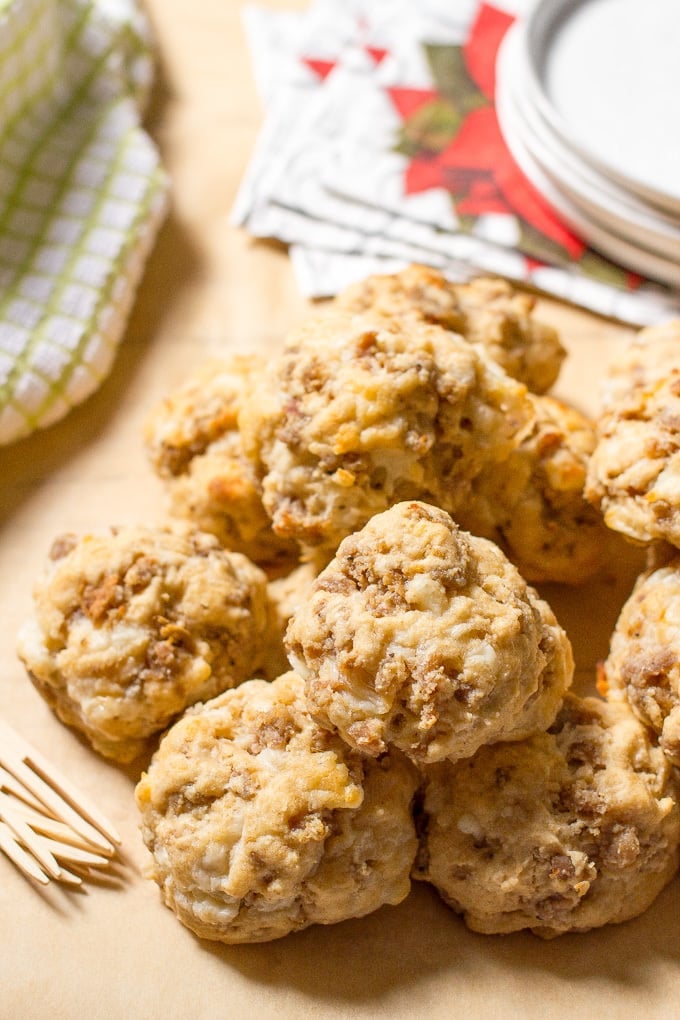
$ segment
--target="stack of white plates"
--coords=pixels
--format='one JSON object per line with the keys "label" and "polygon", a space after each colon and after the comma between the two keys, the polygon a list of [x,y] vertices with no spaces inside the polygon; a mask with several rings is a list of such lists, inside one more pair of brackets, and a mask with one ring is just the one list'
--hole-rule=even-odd
{"label": "stack of white plates", "polygon": [[499,122],[508,147],[523,173],[573,232],[617,264],[680,289],[680,0],[539,0],[530,15],[513,26],[505,38],[498,56],[496,97]]}

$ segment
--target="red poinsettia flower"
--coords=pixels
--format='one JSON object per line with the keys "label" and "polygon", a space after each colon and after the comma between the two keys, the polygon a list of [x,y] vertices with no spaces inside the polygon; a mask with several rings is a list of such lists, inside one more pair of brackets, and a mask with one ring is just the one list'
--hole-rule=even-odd
{"label": "red poinsettia flower", "polygon": [[403,120],[407,120],[411,116],[427,104],[435,100],[439,97],[439,93],[433,89],[411,88],[404,88],[394,87],[387,90],[390,97],[393,103]]}
{"label": "red poinsettia flower", "polygon": [[497,186],[490,208],[478,201],[474,206],[469,196],[457,206],[460,212],[475,215],[500,211],[513,213],[528,223],[536,230],[565,249],[572,258],[579,259],[586,246],[566,228],[519,169],[509,151],[502,135],[494,107],[487,106],[472,112],[448,147],[439,156],[443,169],[466,170],[474,177],[476,172],[485,182],[490,175]]}
{"label": "red poinsettia flower", "polygon": [[[411,156],[405,175],[405,191],[409,194],[440,187],[452,192],[458,213],[462,216],[479,216],[492,213],[513,214],[577,260],[585,250],[585,244],[568,229],[518,168],[503,139],[494,107],[496,58],[501,41],[513,20],[511,16],[486,3],[482,3],[462,52],[465,70],[467,74],[467,109],[455,116],[456,93],[451,89],[447,95],[435,89],[391,88],[389,94],[407,129],[417,119],[417,130],[404,131],[406,139],[416,150]],[[448,104],[454,112],[448,119],[449,135],[442,143],[442,123],[445,129],[447,122],[436,105]],[[432,110],[432,125],[428,131],[427,114]],[[470,89],[477,90],[470,100]]]}
{"label": "red poinsettia flower", "polygon": [[327,60],[309,57],[302,57],[301,62],[306,66],[322,81],[329,75],[336,65],[337,61]]}
{"label": "red poinsettia flower", "polygon": [[372,46],[367,44],[364,49],[376,64],[380,64],[382,61],[388,54],[388,50],[384,48]]}
{"label": "red poinsettia flower", "polygon": [[[318,77],[320,81],[324,81],[337,65],[337,60],[332,60],[316,58],[308,56],[302,56],[300,59],[302,63]],[[387,49],[366,45],[364,48],[365,52],[370,56],[376,65],[380,63],[388,54]]]}
{"label": "red poinsettia flower", "polygon": [[496,87],[496,79],[495,75],[497,55],[504,36],[514,21],[513,16],[486,3],[481,3],[479,7],[469,35],[463,47],[465,63],[471,77],[482,93],[493,103]]}

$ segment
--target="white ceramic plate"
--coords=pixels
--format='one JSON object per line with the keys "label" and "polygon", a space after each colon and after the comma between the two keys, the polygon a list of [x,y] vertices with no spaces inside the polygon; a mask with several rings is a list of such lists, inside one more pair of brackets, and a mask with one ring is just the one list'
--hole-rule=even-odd
{"label": "white ceramic plate", "polygon": [[586,214],[601,225],[635,244],[639,244],[662,257],[680,261],[680,220],[667,215],[609,181],[565,145],[558,135],[552,133],[532,103],[531,83],[524,72],[522,60],[524,25],[518,22],[508,33],[499,52],[497,72],[498,91],[502,93],[522,141],[534,159],[560,190]]}
{"label": "white ceramic plate", "polygon": [[536,101],[543,117],[568,145],[575,147],[582,158],[642,198],[676,214],[680,213],[680,4],[677,0],[539,0],[526,22],[525,57],[536,88]]}
{"label": "white ceramic plate", "polygon": [[575,233],[590,245],[617,264],[678,289],[680,285],[680,265],[629,241],[603,227],[588,216],[560,191],[531,155],[522,138],[522,129],[502,90],[497,91],[497,113],[502,133],[513,157],[521,170],[543,198]]}

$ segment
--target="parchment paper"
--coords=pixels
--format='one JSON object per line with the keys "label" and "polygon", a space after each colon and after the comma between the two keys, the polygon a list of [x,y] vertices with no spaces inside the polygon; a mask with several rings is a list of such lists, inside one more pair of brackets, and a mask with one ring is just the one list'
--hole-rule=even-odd
{"label": "parchment paper", "polygon": [[[680,1015],[680,882],[677,878],[643,917],[623,925],[545,943],[528,934],[499,937],[475,936],[427,887],[417,886],[403,905],[332,927],[311,929],[271,944],[230,948],[199,941],[162,905],[156,886],[141,876],[145,861],[132,794],[136,775],[106,763],[54,718],[30,684],[14,654],[15,632],[29,611],[31,587],[55,535],[162,518],[162,491],[147,464],[139,433],[148,409],[203,360],[226,350],[274,350],[285,332],[306,314],[283,250],[249,241],[226,221],[261,118],[235,0],[148,0],[158,39],[162,68],[149,126],[172,176],[174,210],[151,259],[132,320],[112,375],[99,393],[60,424],[0,452],[0,713],[97,801],[123,833],[123,859],[111,879],[78,893],[53,885],[38,892],[0,855],[0,1018],[14,1020],[77,1018],[155,1020],[218,1018],[464,1018],[673,1017]],[[639,553],[615,542],[607,575],[583,590],[542,589],[573,640],[581,687],[590,684],[597,659],[606,655],[609,634],[642,560]],[[624,328],[556,303],[543,301],[541,315],[559,327],[571,354],[556,392],[586,410],[594,410],[598,374],[628,334]]]}

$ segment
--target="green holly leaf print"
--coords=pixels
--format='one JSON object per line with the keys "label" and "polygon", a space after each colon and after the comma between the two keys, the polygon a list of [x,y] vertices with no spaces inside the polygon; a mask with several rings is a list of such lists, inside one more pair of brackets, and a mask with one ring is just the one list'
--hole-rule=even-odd
{"label": "green holly leaf print", "polygon": [[458,131],[462,120],[461,113],[454,103],[443,97],[438,97],[426,103],[407,118],[401,129],[401,137],[398,144],[406,145],[410,150],[407,154],[412,155],[422,152],[435,154],[444,150]]}
{"label": "green holly leaf print", "polygon": [[479,90],[469,75],[465,65],[462,46],[439,46],[425,43],[424,49],[436,89],[440,95],[455,104],[462,118],[475,109],[488,103],[487,99]]}

